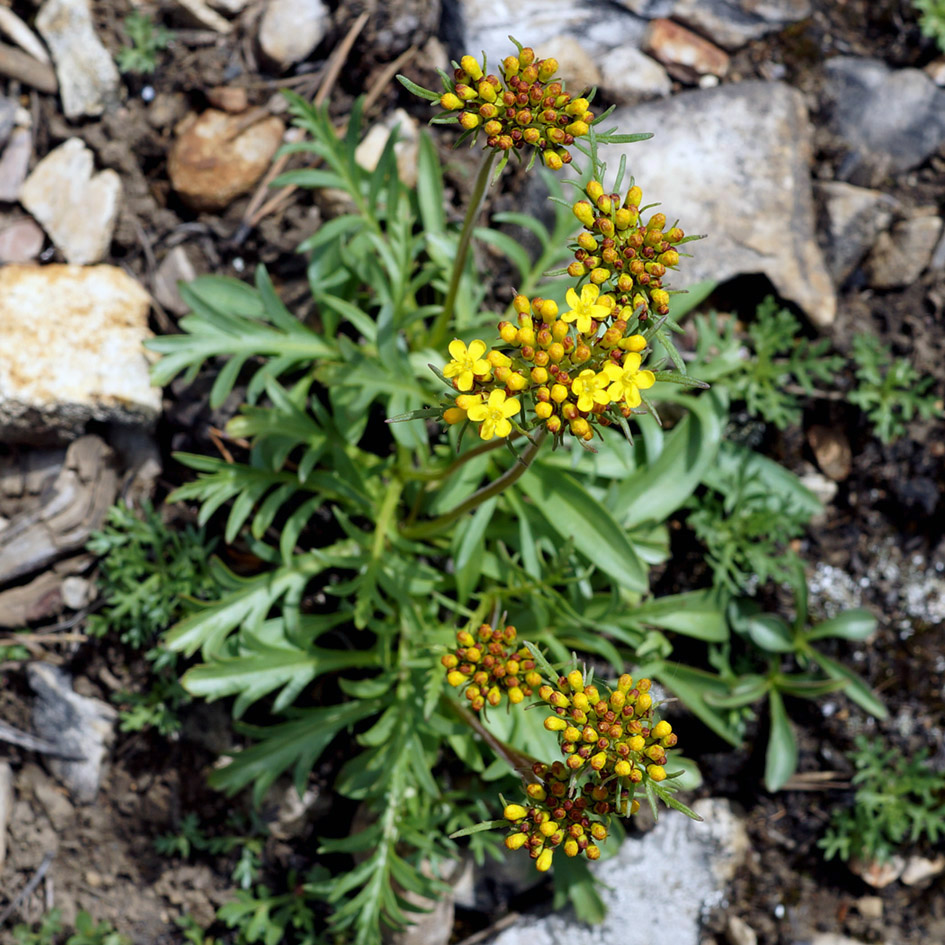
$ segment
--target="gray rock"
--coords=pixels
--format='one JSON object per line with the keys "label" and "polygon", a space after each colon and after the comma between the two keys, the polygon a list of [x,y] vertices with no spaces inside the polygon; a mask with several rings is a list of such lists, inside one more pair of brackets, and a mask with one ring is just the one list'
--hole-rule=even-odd
{"label": "gray rock", "polygon": [[624,131],[656,131],[655,138],[639,144],[601,146],[600,158],[616,169],[622,152],[627,154],[628,164],[647,201],[660,201],[669,221],[677,220],[687,234],[707,233],[707,239],[685,245],[690,254],[667,282],[672,288],[682,288],[704,280],[724,281],[742,274],[764,273],[782,297],[796,303],[817,326],[830,325],[836,314],[836,295],[816,240],[809,166],[811,155],[810,128],[802,94],[782,83],[750,81],[686,93],[662,101],[613,112],[609,123]]}
{"label": "gray rock", "polygon": [[181,298],[178,283],[192,281],[196,276],[196,272],[184,246],[178,245],[169,251],[156,270],[153,280],[153,291],[155,299],[165,308],[177,315],[185,314],[191,309]]}
{"label": "gray rock", "polygon": [[270,0],[262,17],[259,30],[259,40],[261,49],[270,60],[283,68],[305,59],[323,39],[330,25],[330,14],[322,0]]}
{"label": "gray rock", "polygon": [[838,56],[826,64],[825,96],[830,106],[830,127],[845,143],[849,150],[848,156],[838,173],[841,178],[870,183],[878,182],[887,174],[905,171],[920,165],[945,142],[945,90],[938,88],[924,72],[916,69],[891,70],[879,60]]}
{"label": "gray rock", "polygon": [[945,234],[943,234],[933,252],[932,257],[929,263],[929,268],[933,270],[940,270],[945,268]]}
{"label": "gray rock", "polygon": [[734,0],[677,0],[671,13],[674,18],[698,31],[723,47],[734,50],[753,40],[805,18],[811,14],[810,0]]}
{"label": "gray rock", "polygon": [[0,96],[0,146],[6,143],[15,125],[18,108],[17,103],[11,99]]}
{"label": "gray rock", "polygon": [[456,0],[452,27],[451,50],[452,55],[469,53],[478,57],[485,50],[491,68],[516,51],[508,39],[510,34],[520,41],[537,49],[545,42],[563,34],[579,37],[582,46],[591,57],[599,61],[611,50],[624,45],[640,46],[648,22],[629,11],[590,0]]}
{"label": "gray rock", "polygon": [[942,230],[942,219],[937,216],[920,216],[897,223],[890,232],[882,232],[876,240],[865,266],[870,285],[875,288],[886,289],[903,287],[914,283],[930,263],[933,252]]}
{"label": "gray rock", "polygon": [[101,261],[108,252],[120,207],[122,187],[118,174],[110,168],[94,174],[94,156],[80,138],[71,138],[42,158],[19,190],[19,198],[24,207],[38,220],[68,262],[83,265]]}
{"label": "gray rock", "polygon": [[620,4],[638,16],[649,18],[670,17],[678,0],[617,0]]}
{"label": "gray rock", "polygon": [[828,269],[836,284],[840,285],[846,280],[873,244],[878,234],[887,228],[892,220],[898,202],[892,197],[877,190],[857,187],[840,181],[815,183],[814,190],[818,204],[825,209],[829,229],[824,254]]}
{"label": "gray rock", "polygon": [[602,80],[602,86],[620,102],[634,101],[640,97],[668,96],[672,90],[672,81],[662,65],[633,46],[625,45],[613,49],[602,64],[605,73]]}
{"label": "gray rock", "polygon": [[45,0],[36,18],[36,26],[49,48],[56,68],[64,113],[67,118],[99,115],[109,106],[117,103],[120,84],[120,77],[114,61],[99,39],[93,26],[88,0]]}
{"label": "gray rock", "polygon": [[73,691],[71,677],[60,668],[47,663],[35,662],[28,665],[27,675],[30,686],[36,695],[32,716],[33,726],[38,734],[66,750],[84,757],[83,761],[68,761],[61,759],[49,759],[48,763],[52,772],[69,790],[75,802],[81,804],[93,803],[97,794],[107,750],[114,737],[114,728],[117,712],[113,707],[99,700],[79,695]]}
{"label": "gray rock", "polygon": [[[748,840],[744,825],[727,801],[711,799],[697,802],[694,809],[706,819],[699,824],[676,812],[663,812],[656,827],[638,840],[626,840],[614,858],[590,866],[591,872],[600,878],[598,888],[609,910],[602,925],[591,927],[581,923],[568,911],[537,919],[525,919],[490,941],[494,945],[598,945],[605,942],[629,945],[696,945],[700,940],[699,929],[701,913],[722,903],[726,885],[747,852]],[[644,890],[658,890],[659,912],[664,918],[655,937],[652,923],[630,921],[628,917],[638,915]]]}
{"label": "gray rock", "polygon": [[147,322],[149,297],[136,281],[119,268],[107,266],[85,267],[58,265],[35,266],[11,264],[0,268],[0,388],[0,434],[11,441],[35,442],[39,434],[58,440],[75,437],[89,420],[147,424],[154,421],[161,409],[160,389],[151,387],[142,342],[151,336]]}
{"label": "gray rock", "polygon": [[559,63],[558,75],[565,83],[567,88],[579,92],[583,89],[598,87],[602,84],[602,75],[598,63],[588,52],[578,38],[568,35],[561,35],[543,42],[536,50],[537,55],[543,58],[552,57],[557,59]]}
{"label": "gray rock", "polygon": [[33,260],[41,253],[45,240],[45,236],[41,228],[29,217],[22,217],[2,226],[0,230],[0,263],[24,263]]}

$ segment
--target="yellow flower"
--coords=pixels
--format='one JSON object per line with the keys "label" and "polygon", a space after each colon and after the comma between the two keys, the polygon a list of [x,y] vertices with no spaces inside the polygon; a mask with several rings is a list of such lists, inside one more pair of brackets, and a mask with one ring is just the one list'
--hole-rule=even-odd
{"label": "yellow flower", "polygon": [[520,404],[517,398],[507,398],[504,390],[496,389],[490,393],[488,403],[482,403],[471,406],[467,412],[469,419],[480,424],[479,434],[482,440],[490,440],[496,436],[503,437],[508,436],[511,431],[511,425],[508,418],[519,412]]}
{"label": "yellow flower", "polygon": [[640,370],[641,356],[635,352],[630,352],[625,356],[622,368],[611,361],[603,364],[603,370],[607,375],[611,383],[607,390],[612,402],[618,402],[624,399],[630,407],[639,406],[642,401],[640,391],[652,387],[655,382],[655,375],[650,370]]}
{"label": "yellow flower", "polygon": [[608,316],[611,309],[603,304],[597,304],[600,291],[598,285],[588,284],[582,288],[580,298],[572,287],[566,294],[566,300],[571,309],[560,316],[566,322],[577,322],[578,331],[582,333],[589,333],[592,319],[600,321]]}
{"label": "yellow flower", "polygon": [[607,405],[611,399],[606,389],[611,380],[606,373],[588,369],[580,372],[571,385],[571,392],[578,396],[577,404],[579,411],[590,412],[595,404]]}
{"label": "yellow flower", "polygon": [[465,343],[458,339],[454,339],[448,346],[448,350],[453,359],[443,368],[443,374],[448,378],[456,378],[457,387],[461,391],[467,391],[472,388],[474,375],[485,375],[491,371],[491,364],[482,357],[486,353],[487,347],[483,341],[477,339],[471,342],[468,349]]}

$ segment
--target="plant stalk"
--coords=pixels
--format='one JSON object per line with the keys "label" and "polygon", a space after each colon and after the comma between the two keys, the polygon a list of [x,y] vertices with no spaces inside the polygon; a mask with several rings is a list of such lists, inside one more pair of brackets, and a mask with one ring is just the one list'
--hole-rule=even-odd
{"label": "plant stalk", "polygon": [[500,493],[519,479],[528,468],[547,436],[547,429],[543,428],[535,439],[522,453],[512,467],[496,479],[476,492],[458,506],[430,521],[411,527],[401,529],[401,535],[408,539],[427,538],[446,528],[453,521],[476,508],[489,498]]}
{"label": "plant stalk", "polygon": [[441,311],[434,321],[429,338],[429,343],[432,348],[441,349],[446,341],[447,330],[453,316],[453,311],[475,224],[488,184],[496,152],[490,148],[484,155],[474,186],[464,220],[446,297]]}

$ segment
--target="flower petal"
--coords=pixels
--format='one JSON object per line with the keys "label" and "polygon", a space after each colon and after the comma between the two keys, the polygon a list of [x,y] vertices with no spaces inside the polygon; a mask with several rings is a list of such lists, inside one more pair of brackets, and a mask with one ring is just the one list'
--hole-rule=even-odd
{"label": "flower petal", "polygon": [[510,417],[518,413],[520,409],[520,401],[516,398],[512,397],[505,401],[500,408],[504,417]]}
{"label": "flower petal", "polygon": [[476,360],[481,359],[487,350],[487,346],[482,340],[476,339],[471,342],[468,347],[468,355],[471,359]]}
{"label": "flower petal", "polygon": [[581,300],[577,293],[573,288],[569,288],[566,293],[566,301],[570,308],[574,309],[580,304]]}
{"label": "flower petal", "polygon": [[623,363],[624,371],[632,373],[639,370],[642,359],[638,353],[634,352],[629,352],[625,357]]}
{"label": "flower petal", "polygon": [[582,288],[580,302],[585,305],[593,305],[597,300],[600,293],[600,290],[598,286],[592,283],[589,283]]}
{"label": "flower petal", "polygon": [[448,350],[450,354],[456,361],[464,358],[467,356],[467,348],[464,342],[459,339],[455,339],[448,345]]}
{"label": "flower petal", "polygon": [[494,410],[497,409],[501,410],[506,397],[505,391],[500,389],[493,389],[489,396],[488,407]]}
{"label": "flower petal", "polygon": [[486,405],[482,403],[478,403],[470,406],[467,410],[467,415],[469,419],[475,422],[479,422],[484,420],[488,414],[488,409]]}
{"label": "flower petal", "polygon": [[511,425],[508,419],[502,418],[495,423],[494,432],[495,435],[501,437],[505,437],[509,435],[511,431]]}
{"label": "flower petal", "polygon": [[655,382],[655,377],[654,373],[648,370],[642,370],[636,373],[635,382],[640,389],[647,389],[653,386]]}

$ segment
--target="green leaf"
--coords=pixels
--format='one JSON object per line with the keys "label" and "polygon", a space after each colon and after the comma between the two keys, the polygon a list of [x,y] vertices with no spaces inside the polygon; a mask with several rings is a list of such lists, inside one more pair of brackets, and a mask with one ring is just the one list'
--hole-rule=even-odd
{"label": "green leaf", "polygon": [[442,96],[441,94],[424,88],[416,84],[405,76],[399,74],[395,77],[410,92],[431,102],[438,102]]}
{"label": "green leaf", "polygon": [[809,641],[832,637],[849,640],[858,641],[866,640],[876,630],[877,624],[876,618],[870,612],[863,609],[853,609],[818,624],[803,634],[804,638]]}
{"label": "green leaf", "polygon": [[630,528],[648,521],[661,522],[682,506],[710,470],[718,452],[727,415],[727,405],[718,391],[711,390],[698,397],[671,392],[665,399],[676,400],[687,407],[689,413],[665,438],[661,452],[656,460],[624,480],[619,486],[612,506],[617,517]]}
{"label": "green leaf", "polygon": [[810,657],[831,677],[845,682],[844,692],[846,696],[866,711],[881,720],[888,718],[888,711],[886,707],[855,672],[812,648],[808,652]]}
{"label": "green leaf", "polygon": [[463,602],[467,600],[479,581],[482,569],[484,549],[484,536],[495,510],[499,496],[494,496],[479,506],[473,514],[460,522],[454,535],[453,545],[454,551],[454,574],[457,591],[457,600]]}
{"label": "green leaf", "polygon": [[749,617],[746,622],[746,631],[753,643],[760,648],[769,652],[778,653],[788,653],[794,651],[795,645],[790,628],[783,619],[773,614],[761,614]]}
{"label": "green leaf", "polygon": [[581,857],[568,858],[560,851],[554,861],[554,870],[555,890],[553,908],[562,909],[567,902],[571,904],[579,921],[592,925],[600,924],[606,918],[607,908],[599,892],[600,882],[590,871],[586,861]]}
{"label": "green leaf", "polygon": [[470,827],[464,828],[449,835],[449,839],[456,839],[477,833],[490,830],[509,826],[509,821],[502,819],[498,819],[481,823]]}
{"label": "green leaf", "polygon": [[548,523],[563,539],[573,541],[575,548],[597,567],[616,581],[624,589],[643,593],[648,589],[647,569],[628,539],[624,530],[606,508],[589,494],[575,477],[547,467],[538,462],[520,479],[518,484]]}
{"label": "green leaf", "polygon": [[704,819],[690,808],[681,802],[665,787],[659,783],[653,783],[653,789],[656,794],[667,806],[684,814],[691,819],[701,823]]}
{"label": "green leaf", "polygon": [[378,711],[383,703],[375,700],[364,700],[337,705],[300,710],[296,717],[273,726],[263,727],[241,725],[238,731],[255,739],[256,743],[235,754],[230,764],[213,772],[208,779],[211,786],[232,796],[252,783],[254,804],[259,805],[269,788],[285,770],[292,768],[293,782],[300,797],[303,793],[310,771],[320,755],[342,729]]}
{"label": "green leaf", "polygon": [[795,772],[797,767],[798,753],[797,741],[789,720],[781,697],[777,690],[770,690],[769,695],[770,729],[766,753],[764,782],[766,789],[772,793],[779,791]]}
{"label": "green leaf", "polygon": [[713,692],[705,693],[705,699],[708,704],[718,708],[730,709],[739,708],[752,704],[763,698],[770,688],[770,683],[766,677],[754,674],[740,677],[727,694],[720,694]]}
{"label": "green leaf", "polygon": [[724,642],[730,636],[724,612],[714,593],[707,591],[694,591],[654,598],[640,604],[626,615],[633,621],[681,633],[691,637],[709,642]]}

